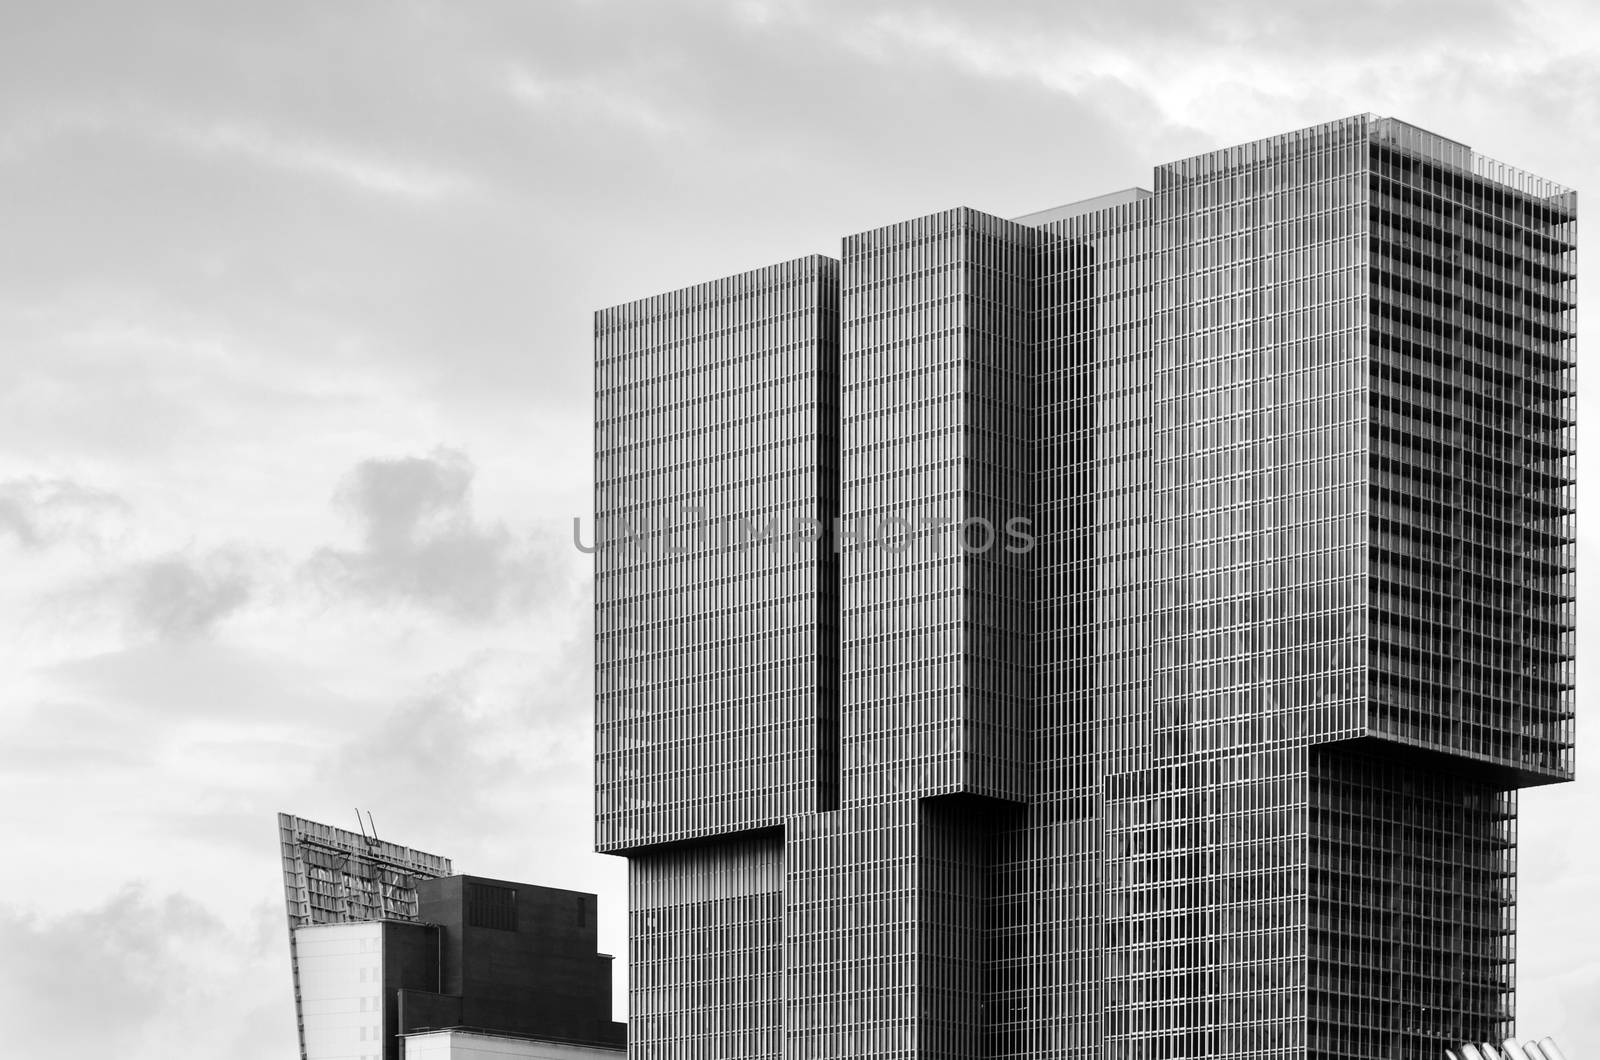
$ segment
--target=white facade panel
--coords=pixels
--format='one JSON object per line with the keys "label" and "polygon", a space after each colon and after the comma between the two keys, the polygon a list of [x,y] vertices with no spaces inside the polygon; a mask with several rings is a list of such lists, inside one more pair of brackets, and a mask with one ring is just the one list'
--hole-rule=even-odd
{"label": "white facade panel", "polygon": [[621,1048],[610,1048],[539,1041],[458,1030],[441,1030],[407,1035],[404,1039],[403,1060],[619,1060],[626,1052]]}
{"label": "white facade panel", "polygon": [[382,973],[382,922],[313,925],[295,929],[306,1060],[380,1060],[383,1050]]}

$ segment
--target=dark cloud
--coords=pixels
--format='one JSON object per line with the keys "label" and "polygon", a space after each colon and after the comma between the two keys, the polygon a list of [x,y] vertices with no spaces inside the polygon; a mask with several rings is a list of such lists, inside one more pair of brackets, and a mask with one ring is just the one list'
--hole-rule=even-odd
{"label": "dark cloud", "polygon": [[116,612],[127,632],[137,639],[187,640],[210,635],[222,621],[245,606],[252,597],[260,560],[239,548],[185,549],[146,559],[123,560],[111,546],[124,542],[132,506],[117,495],[61,479],[32,477],[0,482],[0,540],[8,537],[28,551],[37,551],[71,543],[87,549],[94,574],[84,577],[74,589],[51,597],[51,611],[64,615]]}
{"label": "dark cloud", "polygon": [[247,561],[235,552],[216,552],[200,558],[177,554],[137,564],[126,576],[128,588],[128,621],[134,629],[164,640],[186,640],[208,635],[223,620],[250,601],[253,576]]}
{"label": "dark cloud", "polygon": [[16,498],[0,495],[0,529],[10,533],[23,547],[36,547],[39,543],[39,538],[28,512]]}
{"label": "dark cloud", "polygon": [[448,450],[438,450],[429,458],[368,459],[349,473],[335,498],[362,522],[368,550],[378,554],[406,551],[424,534],[460,529],[468,517],[469,495],[474,471],[464,454]]}
{"label": "dark cloud", "polygon": [[353,550],[323,549],[313,557],[309,568],[321,583],[379,604],[406,602],[428,607],[464,620],[481,621],[527,609],[540,597],[568,592],[547,552],[534,547],[530,540],[516,538],[503,524],[479,522],[473,513],[471,491],[475,470],[463,453],[441,449],[429,456],[365,460],[346,476],[336,495],[336,504],[352,518],[361,533],[361,547]]}
{"label": "dark cloud", "polygon": [[52,595],[42,615],[64,625],[106,617],[120,625],[126,638],[136,643],[157,642],[187,643],[212,637],[224,622],[252,602],[268,561],[260,556],[232,547],[215,549],[183,549],[145,559],[123,559],[115,556],[96,562],[97,572],[82,578],[72,589]]}

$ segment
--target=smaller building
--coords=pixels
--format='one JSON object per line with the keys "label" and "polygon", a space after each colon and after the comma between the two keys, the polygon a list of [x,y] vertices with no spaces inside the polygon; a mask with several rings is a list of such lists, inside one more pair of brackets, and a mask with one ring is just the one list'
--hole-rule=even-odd
{"label": "smaller building", "polygon": [[621,1050],[616,1046],[600,1046],[566,1043],[504,1035],[455,1028],[446,1030],[406,1033],[403,1055],[406,1060],[614,1060]]}
{"label": "smaller building", "polygon": [[592,894],[471,876],[416,880],[417,920],[385,919],[295,927],[304,1057],[308,1060],[400,1060],[405,1057],[617,1057],[624,1046],[625,1025],[611,1020],[611,956],[597,953],[597,898]]}
{"label": "smaller building", "polygon": [[436,982],[438,961],[438,928],[412,921],[389,919],[313,925],[295,929],[303,1058],[307,1060],[399,1060],[399,1046],[393,1035],[398,1026],[397,992],[409,985]]}

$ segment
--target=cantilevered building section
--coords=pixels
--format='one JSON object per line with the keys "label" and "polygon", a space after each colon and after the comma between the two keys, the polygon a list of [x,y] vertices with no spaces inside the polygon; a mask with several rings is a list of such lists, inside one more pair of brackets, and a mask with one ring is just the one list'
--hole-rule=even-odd
{"label": "cantilevered building section", "polygon": [[1009,221],[961,208],[845,238],[840,262],[814,257],[601,312],[597,317],[597,775],[600,848],[630,858],[633,1049],[643,1057],[1148,1058],[1276,1057],[1437,1058],[1461,1042],[1504,1041],[1513,1031],[1516,790],[1573,776],[1572,369],[1576,195],[1399,121],[1361,116],[1158,167],[1151,190],[1134,189]]}

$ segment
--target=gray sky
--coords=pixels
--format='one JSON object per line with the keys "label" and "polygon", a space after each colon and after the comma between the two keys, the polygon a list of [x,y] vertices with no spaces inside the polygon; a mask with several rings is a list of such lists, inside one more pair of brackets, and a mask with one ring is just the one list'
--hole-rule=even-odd
{"label": "gray sky", "polygon": [[[603,947],[625,954],[621,863],[589,853],[589,621],[585,563],[568,543],[570,518],[589,509],[590,314],[595,308],[810,252],[836,253],[841,235],[959,204],[1010,216],[1148,181],[1152,164],[1365,110],[1395,115],[1570,186],[1586,187],[1599,155],[1600,26],[1579,2],[1152,3],[681,2],[11,2],[0,8],[0,791],[0,1022],[17,1056],[288,1058],[295,1043],[273,813],[281,809],[345,826],[359,803],[386,837],[453,857],[462,870],[600,892]],[[1524,1034],[1555,1033],[1575,1058],[1600,1051],[1599,783],[1591,778],[1524,797],[1520,1001]]]}

